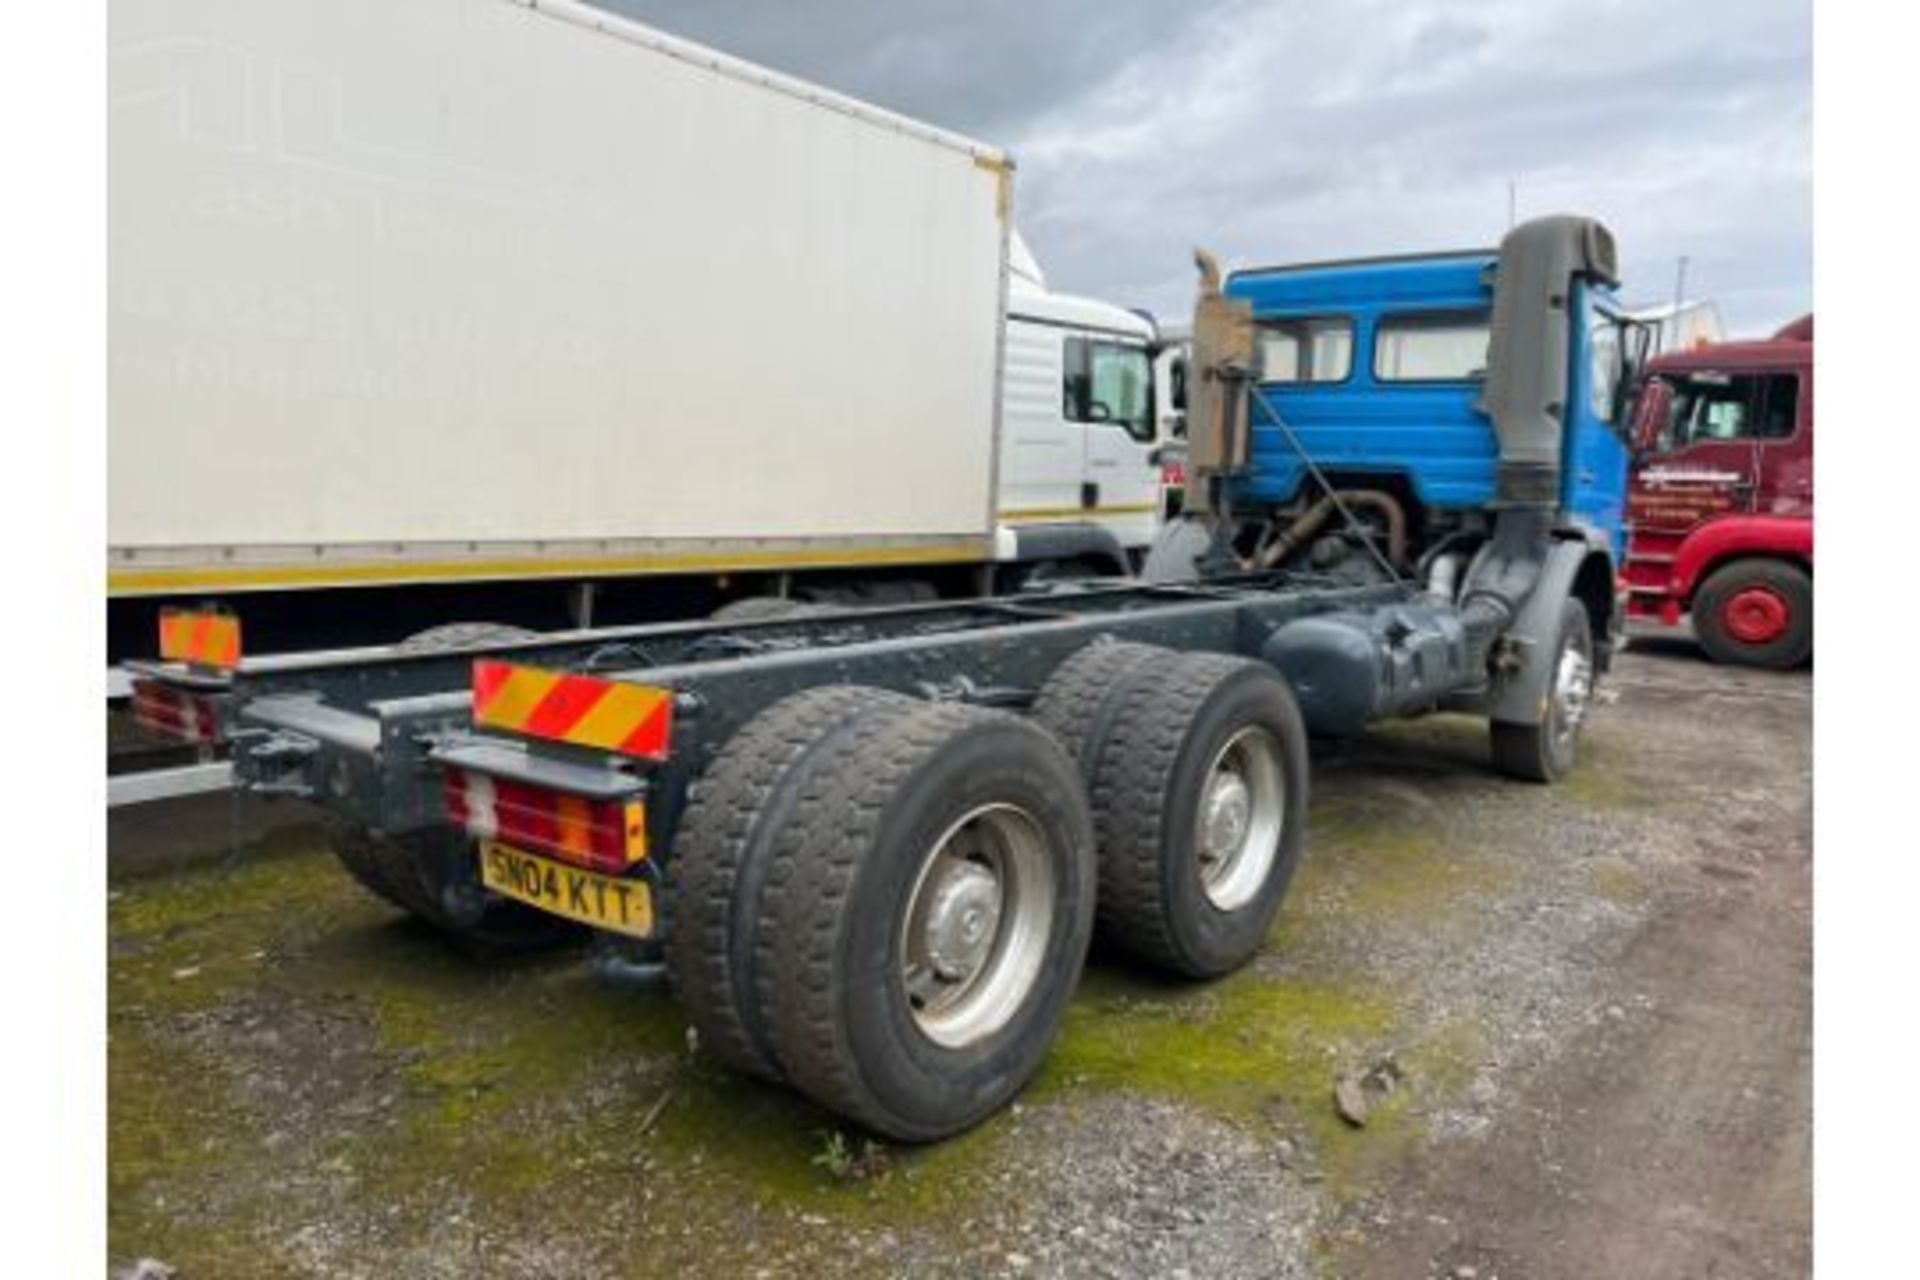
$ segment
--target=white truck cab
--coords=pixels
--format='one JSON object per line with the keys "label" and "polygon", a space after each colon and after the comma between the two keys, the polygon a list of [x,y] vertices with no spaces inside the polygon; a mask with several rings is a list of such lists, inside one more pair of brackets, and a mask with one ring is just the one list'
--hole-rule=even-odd
{"label": "white truck cab", "polygon": [[998,548],[1001,560],[1054,561],[1075,542],[1084,543],[1088,568],[1097,568],[1116,551],[1130,564],[1136,563],[1153,540],[1159,522],[1161,474],[1156,448],[1158,440],[1154,323],[1138,314],[1099,300],[1052,292],[1024,242],[1015,234],[1011,246],[1002,383]]}

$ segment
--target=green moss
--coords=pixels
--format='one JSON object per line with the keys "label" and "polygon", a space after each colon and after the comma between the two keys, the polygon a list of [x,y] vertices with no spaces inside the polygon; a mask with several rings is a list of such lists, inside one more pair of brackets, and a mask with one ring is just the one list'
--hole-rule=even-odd
{"label": "green moss", "polygon": [[205,1066],[144,1029],[124,1024],[111,1032],[108,1056],[109,1249],[122,1257],[143,1252],[175,1257],[183,1247],[199,1251],[204,1243],[177,1213],[168,1213],[169,1202],[199,1195],[199,1185],[218,1164],[219,1145],[208,1146],[207,1137],[221,1133],[224,1102]]}
{"label": "green moss", "polygon": [[1071,1010],[1063,1033],[1033,1089],[1040,1098],[1098,1089],[1146,1093],[1192,1104],[1234,1122],[1271,1124],[1306,1135],[1327,1159],[1355,1137],[1332,1110],[1331,1091],[1338,1076],[1361,1066],[1394,1025],[1391,1007],[1379,995],[1330,984],[1276,980],[1246,971],[1204,988],[1092,970]]}
{"label": "green moss", "polygon": [[233,864],[202,867],[175,876],[146,878],[114,889],[108,903],[111,976],[109,1002],[150,1012],[178,1012],[211,1007],[233,988],[259,976],[263,963],[318,932],[338,927],[379,910],[344,880],[331,859],[304,853],[245,858]]}
{"label": "green moss", "polygon": [[1620,745],[1600,735],[1589,733],[1583,735],[1580,745],[1580,755],[1574,770],[1557,784],[1558,797],[1564,801],[1591,808],[1615,809],[1636,807],[1644,803],[1650,793],[1633,771],[1631,759]]}
{"label": "green moss", "polygon": [[1386,816],[1373,806],[1351,803],[1317,809],[1312,818],[1307,853],[1296,881],[1292,901],[1345,920],[1386,918],[1416,912],[1429,919],[1466,915],[1482,897],[1496,892],[1508,878],[1498,865],[1433,822],[1415,823],[1403,815]]}
{"label": "green moss", "polygon": [[1597,895],[1612,902],[1630,904],[1642,900],[1650,890],[1647,881],[1631,864],[1619,859],[1609,858],[1595,861],[1588,869],[1589,884]]}
{"label": "green moss", "polygon": [[[522,958],[469,952],[400,917],[353,885],[327,856],[262,858],[124,885],[111,903],[111,1237],[117,1254],[156,1253],[196,1274],[261,1274],[281,1265],[288,1214],[313,1211],[285,1201],[276,1178],[339,1188],[330,1220],[382,1224],[351,1245],[370,1267],[391,1250],[425,1246],[455,1210],[494,1233],[514,1232],[530,1203],[540,1208],[529,1238],[570,1238],[657,1266],[718,1270],[804,1228],[800,1216],[914,1232],[964,1212],[1020,1125],[1006,1114],[949,1143],[892,1152],[883,1169],[863,1178],[841,1178],[814,1161],[832,1131],[863,1139],[792,1092],[741,1079],[685,1049],[685,1022],[666,995],[621,989],[592,975],[577,951]],[[1203,987],[1096,967],[1087,973],[1062,1035],[1028,1098],[1066,1101],[1103,1091],[1148,1094],[1197,1106],[1232,1123],[1304,1140],[1336,1189],[1421,1132],[1405,1096],[1386,1098],[1365,1131],[1347,1130],[1330,1104],[1334,1080],[1373,1061],[1400,1034],[1394,1002],[1380,991],[1250,971]],[[1295,903],[1329,894],[1330,912],[1411,910],[1475,883],[1431,832],[1358,803],[1315,809],[1312,847]],[[190,1021],[265,1011],[274,1027],[321,1026],[331,1056],[308,1067],[310,1090],[354,1104],[338,1119],[327,1100],[272,1153],[257,1138],[285,1117],[253,1114],[234,1081],[290,1068],[224,1023],[202,1038],[182,1034]],[[225,1059],[202,1061],[193,1043],[217,1043]]]}

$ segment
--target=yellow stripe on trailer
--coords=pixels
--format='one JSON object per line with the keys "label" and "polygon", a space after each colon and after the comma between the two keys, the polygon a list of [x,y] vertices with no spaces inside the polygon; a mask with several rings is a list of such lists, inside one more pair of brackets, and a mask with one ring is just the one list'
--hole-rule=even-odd
{"label": "yellow stripe on trailer", "polygon": [[108,569],[107,582],[109,595],[166,594],[191,591],[297,589],[405,583],[663,575],[678,573],[721,573],[762,570],[963,563],[987,558],[988,546],[978,539],[926,543],[756,551],[735,550],[661,555],[540,557],[486,557],[383,562],[349,561],[333,564],[234,566],[142,566],[122,564]]}
{"label": "yellow stripe on trailer", "polygon": [[1090,507],[1035,508],[1007,511],[1002,514],[1002,519],[1009,523],[1079,519],[1091,517],[1152,514],[1159,510],[1156,503],[1144,503]]}

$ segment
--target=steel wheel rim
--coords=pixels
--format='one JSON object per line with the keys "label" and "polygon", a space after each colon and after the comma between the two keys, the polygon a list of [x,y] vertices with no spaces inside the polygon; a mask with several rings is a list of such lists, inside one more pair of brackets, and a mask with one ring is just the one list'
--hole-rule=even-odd
{"label": "steel wheel rim", "polygon": [[1744,589],[1732,596],[1722,608],[1722,618],[1727,631],[1739,642],[1754,645],[1769,643],[1779,638],[1789,627],[1792,616],[1790,604],[1780,595],[1764,585]]}
{"label": "steel wheel rim", "polygon": [[1208,900],[1221,912],[1237,910],[1255,899],[1262,890],[1277,859],[1285,821],[1286,784],[1278,740],[1261,726],[1246,726],[1220,746],[1202,779],[1195,834],[1201,887]]}
{"label": "steel wheel rim", "polygon": [[1011,1021],[1037,984],[1051,935],[1057,888],[1048,839],[1036,818],[1015,804],[996,803],[974,808],[948,827],[932,845],[917,874],[902,915],[898,959],[899,974],[916,1027],[931,1041],[946,1048],[964,1048],[992,1035]]}
{"label": "steel wheel rim", "polygon": [[1556,743],[1563,745],[1573,739],[1578,732],[1591,699],[1592,687],[1592,665],[1589,657],[1576,642],[1570,642],[1563,650],[1556,665],[1552,701],[1554,736]]}

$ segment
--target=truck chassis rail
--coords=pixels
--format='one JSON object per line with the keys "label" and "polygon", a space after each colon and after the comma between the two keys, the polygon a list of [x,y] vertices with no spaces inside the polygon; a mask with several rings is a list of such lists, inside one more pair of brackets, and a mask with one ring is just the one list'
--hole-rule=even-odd
{"label": "truck chassis rail", "polygon": [[[650,837],[665,851],[687,784],[741,726],[784,695],[821,683],[858,683],[932,699],[1023,707],[1053,670],[1073,652],[1103,636],[1176,648],[1258,656],[1268,637],[1288,622],[1318,614],[1370,610],[1414,597],[1401,586],[1338,587],[1296,575],[1268,574],[1195,585],[1097,587],[973,602],[845,611],[761,622],[664,624],[552,633],[533,640],[440,652],[408,653],[393,647],[247,658],[218,686],[237,784],[261,793],[301,797],[376,831],[402,833],[443,824],[437,753],[473,746],[469,684],[475,658],[492,657],[672,689],[676,722],[674,753],[651,774]],[[489,738],[492,750],[619,771],[628,767],[603,754]],[[171,663],[129,663],[137,678],[185,683],[204,692],[216,682]]]}

